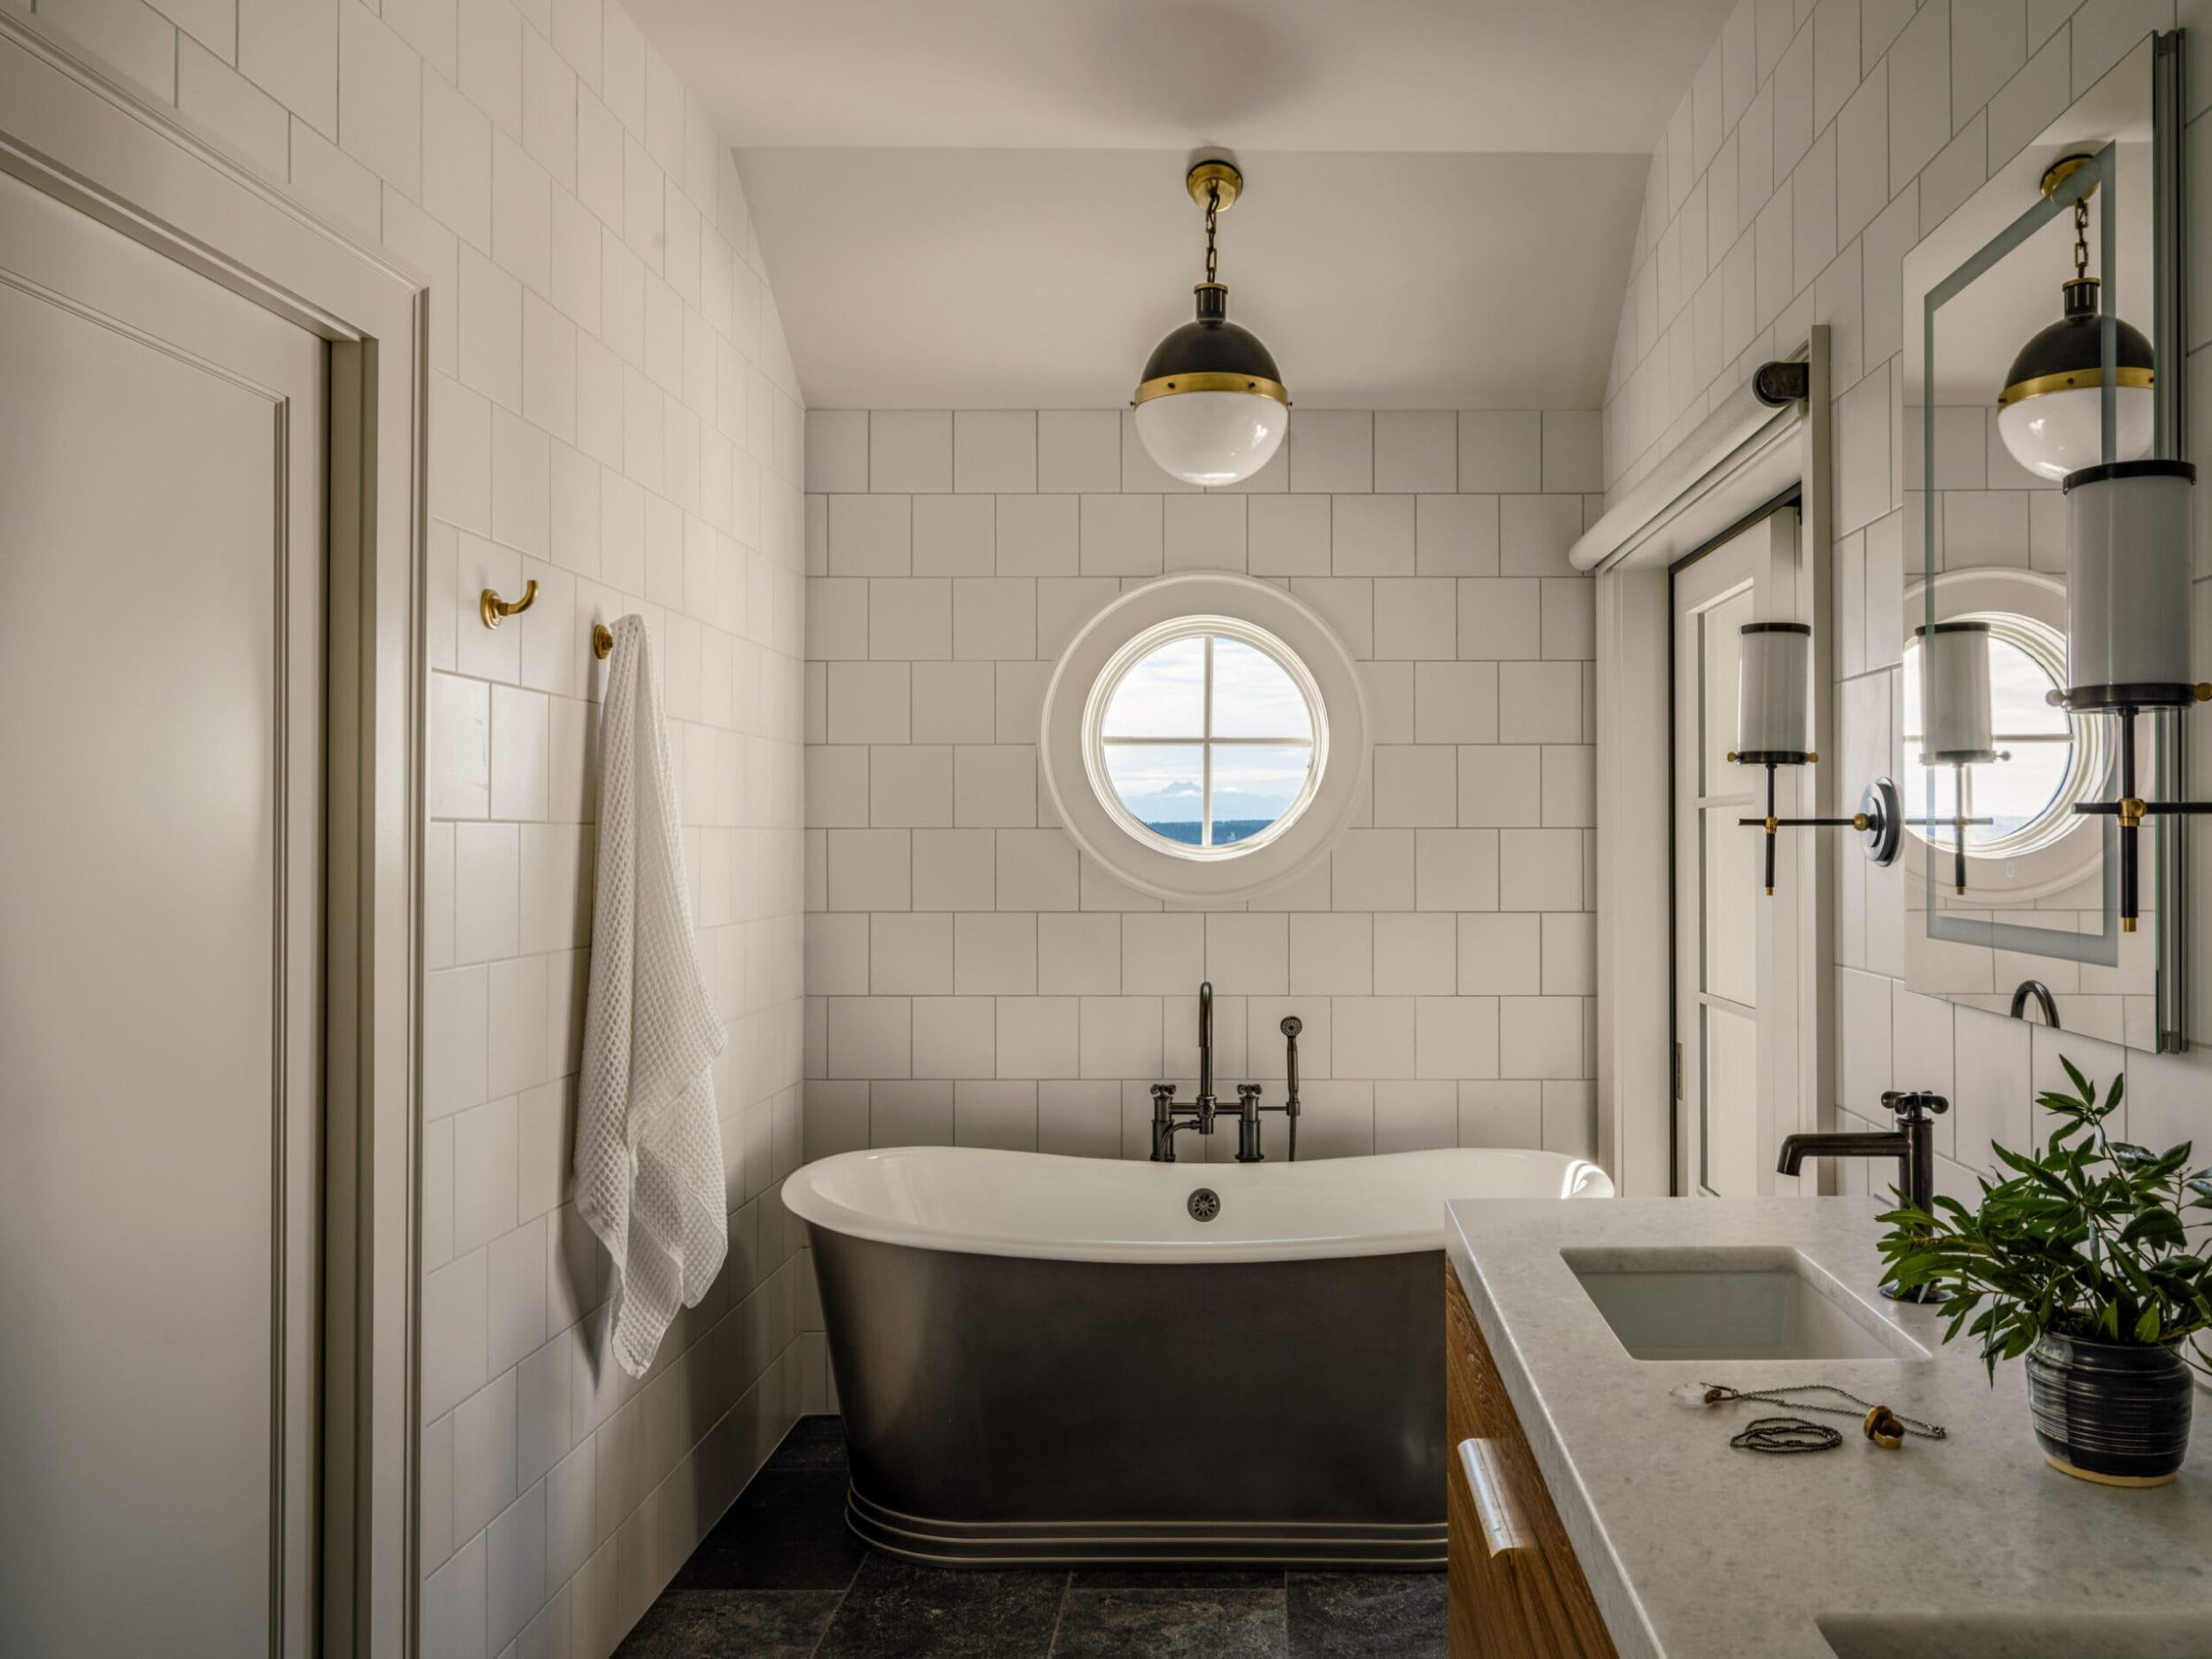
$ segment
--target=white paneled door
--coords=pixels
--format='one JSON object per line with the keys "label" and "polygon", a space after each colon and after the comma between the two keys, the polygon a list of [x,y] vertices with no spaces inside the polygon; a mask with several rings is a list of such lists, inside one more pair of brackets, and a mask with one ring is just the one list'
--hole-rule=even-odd
{"label": "white paneled door", "polygon": [[1764,814],[1764,772],[1730,762],[1737,740],[1739,634],[1744,623],[1775,618],[1776,570],[1794,562],[1798,512],[1786,506],[1676,568],[1673,573],[1673,801],[1677,1191],[1712,1195],[1748,1196],[1776,1191],[1772,1172],[1776,1133],[1769,1003],[1792,1002],[1792,988],[1773,983],[1773,941],[1763,876],[1763,832],[1738,820]]}
{"label": "white paneled door", "polygon": [[317,337],[11,177],[0,177],[0,1653],[58,1659],[137,1654],[229,1659],[315,1652],[322,965],[324,442],[326,349]]}

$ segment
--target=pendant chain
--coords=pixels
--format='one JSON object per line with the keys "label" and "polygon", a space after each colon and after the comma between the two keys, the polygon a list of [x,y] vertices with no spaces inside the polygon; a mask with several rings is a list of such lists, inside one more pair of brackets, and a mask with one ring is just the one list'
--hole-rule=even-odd
{"label": "pendant chain", "polygon": [[2075,201],[2074,212],[2076,234],[2075,257],[2078,280],[2085,279],[2089,256],[2086,236],[2089,217],[2089,213],[2086,198]]}
{"label": "pendant chain", "polygon": [[1216,244],[1216,224],[1219,198],[1219,184],[1215,183],[1209,186],[1205,218],[1205,227],[1207,241],[1205,261],[1205,281],[1210,285],[1217,280],[1217,257]]}

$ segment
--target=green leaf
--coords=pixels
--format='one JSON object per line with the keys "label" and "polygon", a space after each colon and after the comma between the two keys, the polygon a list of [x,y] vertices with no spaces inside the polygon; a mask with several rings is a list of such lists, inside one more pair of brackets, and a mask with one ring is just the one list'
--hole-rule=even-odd
{"label": "green leaf", "polygon": [[2157,1340],[2163,1324],[2159,1310],[2154,1306],[2146,1308],[2137,1320],[2134,1326],[2134,1339],[2138,1343],[2151,1344]]}
{"label": "green leaf", "polygon": [[2093,1087],[2068,1056],[2061,1056],[2062,1065],[2075,1086],[2078,1096],[2081,1102],[2093,1104],[2096,1098],[2096,1092]]}

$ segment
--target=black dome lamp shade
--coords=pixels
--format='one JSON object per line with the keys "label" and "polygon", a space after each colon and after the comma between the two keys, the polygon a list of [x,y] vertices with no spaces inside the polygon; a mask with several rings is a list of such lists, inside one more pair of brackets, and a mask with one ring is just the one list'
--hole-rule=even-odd
{"label": "black dome lamp shade", "polygon": [[1216,279],[1216,219],[1242,194],[1243,176],[1232,162],[1216,159],[1197,163],[1186,177],[1189,195],[1205,211],[1207,239],[1205,280],[1195,287],[1195,316],[1166,335],[1149,356],[1132,401],[1139,435],[1156,463],[1183,482],[1216,487],[1239,482],[1258,472],[1278,451],[1286,430],[1289,400],[1273,357],[1255,334],[1226,319],[1227,288]]}
{"label": "black dome lamp shade", "polygon": [[[2109,460],[2133,460],[2147,455],[2154,437],[2154,349],[2144,334],[2124,319],[2115,319],[2115,454],[2102,454],[2103,365],[2100,278],[2088,276],[2087,204],[2097,187],[2093,186],[2074,203],[2076,275],[2062,285],[2062,317],[2032,336],[2014,359],[1998,399],[2000,433],[2011,454],[2025,469],[2054,482],[2073,472]],[[2092,158],[2071,155],[2054,164],[2042,177],[2046,196]]]}

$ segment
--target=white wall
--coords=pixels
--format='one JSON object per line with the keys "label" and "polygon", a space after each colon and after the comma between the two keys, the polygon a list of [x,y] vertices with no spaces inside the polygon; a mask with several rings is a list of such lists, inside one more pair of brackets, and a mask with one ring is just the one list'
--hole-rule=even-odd
{"label": "white wall", "polygon": [[[2212,186],[2212,7],[2193,0],[1742,0],[1655,152],[1605,412],[1608,483],[1617,491],[1636,480],[1761,359],[1792,349],[1815,321],[1831,326],[1836,427],[1836,612],[1845,786],[1892,768],[1901,631],[1871,619],[1894,618],[1907,557],[1918,557],[1899,388],[1904,255],[2153,28],[2192,27],[2187,173],[2198,196]],[[1990,1167],[1989,1140],[2020,1145],[2031,1133],[2032,1093],[2064,1085],[2062,1052],[2100,1079],[2128,1071],[2127,1136],[2159,1147],[2201,1134],[2209,1074],[2198,1056],[2154,1056],[1916,995],[1905,987],[1903,864],[1880,872],[1848,854],[1839,860],[1838,1111],[1847,1125],[1880,1116],[1877,1095],[1889,1087],[1934,1087],[1955,1102],[1939,1131],[1945,1186],[1970,1193],[1970,1170]],[[2192,385],[2212,396],[2212,308],[2193,308]],[[2198,581],[2200,672],[2212,671],[2212,582]],[[2212,961],[2212,919],[2198,876],[2194,960]],[[2036,503],[1995,488],[1974,510],[2032,516]],[[2200,791],[2212,752],[2199,718],[2191,768]],[[2198,571],[2212,576],[2212,529],[2200,515]],[[1853,1160],[1839,1166],[1848,1189],[1865,1191],[1868,1165]],[[2212,1039],[2201,971],[2193,1029]],[[2192,248],[2194,282],[2205,281],[2206,250]]]}
{"label": "white wall", "polygon": [[[588,0],[386,0],[382,11],[342,0],[42,0],[36,15],[204,127],[314,210],[431,281],[429,765],[424,924],[422,1648],[424,1655],[607,1655],[792,1417],[823,1389],[819,1341],[795,1337],[810,1283],[771,1186],[796,1159],[800,1032],[801,407],[728,149],[620,7]],[[592,1363],[603,1255],[566,1203],[568,1139],[589,920],[596,672],[585,644],[592,617],[643,612],[663,649],[702,947],[732,1039],[715,1075],[730,1179],[732,1262],[706,1304],[678,1323],[643,1386]],[[513,597],[529,577],[541,584],[535,609],[488,634],[474,616],[480,587]]]}
{"label": "white wall", "polygon": [[[1242,490],[1199,493],[1156,469],[1122,411],[819,411],[808,415],[808,1005],[806,1151],[940,1141],[1144,1157],[1153,1081],[1194,1086],[1196,986],[1215,983],[1218,1083],[1279,1079],[1284,1014],[1303,1018],[1302,1154],[1338,1155],[1453,1144],[1545,1145],[1583,1153],[1592,1145],[1592,585],[1563,557],[1595,504],[1600,465],[1595,413],[1299,411],[1284,452]],[[1073,631],[1126,586],[1193,566],[1238,571],[1284,583],[1327,617],[1366,669],[1377,738],[1372,786],[1339,850],[1310,876],[1252,902],[1198,914],[1126,889],[1078,852],[1039,785],[1034,749],[1044,684]],[[1220,1133],[1181,1155],[1230,1157],[1234,1136]]]}

